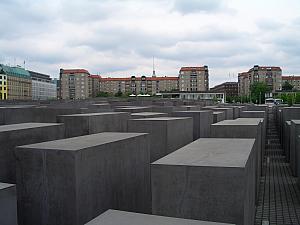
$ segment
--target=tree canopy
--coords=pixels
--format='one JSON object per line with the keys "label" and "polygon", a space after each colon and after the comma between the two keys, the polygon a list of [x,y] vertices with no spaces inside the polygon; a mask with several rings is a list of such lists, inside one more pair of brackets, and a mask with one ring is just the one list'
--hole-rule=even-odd
{"label": "tree canopy", "polygon": [[262,82],[256,82],[252,84],[250,88],[251,96],[251,100],[255,103],[260,104],[265,102],[265,94],[271,91],[270,87],[268,87],[266,83]]}

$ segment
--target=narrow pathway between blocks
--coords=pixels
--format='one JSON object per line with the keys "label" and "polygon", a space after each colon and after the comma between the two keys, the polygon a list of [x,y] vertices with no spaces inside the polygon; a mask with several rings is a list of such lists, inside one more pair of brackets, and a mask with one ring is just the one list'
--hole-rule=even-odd
{"label": "narrow pathway between blocks", "polygon": [[279,138],[279,134],[275,125],[274,116],[271,108],[269,108],[267,125],[266,148],[264,160],[263,170],[260,182],[259,199],[258,205],[256,211],[256,216],[255,225],[300,225],[300,190],[297,184],[297,179],[293,177],[288,163],[287,163]]}

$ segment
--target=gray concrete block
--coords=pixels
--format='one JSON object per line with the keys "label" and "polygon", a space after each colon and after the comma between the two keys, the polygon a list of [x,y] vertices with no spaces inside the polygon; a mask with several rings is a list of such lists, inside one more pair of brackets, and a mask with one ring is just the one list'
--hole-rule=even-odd
{"label": "gray concrete block", "polygon": [[291,120],[290,133],[290,165],[292,173],[295,176],[299,176],[300,174],[300,157],[299,144],[297,147],[297,138],[300,134],[300,120]]}
{"label": "gray concrete block", "polygon": [[214,138],[251,138],[251,139],[255,138],[255,150],[256,172],[256,200],[258,200],[259,189],[260,183],[260,179],[262,172],[263,161],[264,153],[264,146],[265,140],[263,134],[263,118],[239,118],[235,120],[225,120],[215,124],[211,125],[211,137]]}
{"label": "gray concrete block", "polygon": [[152,111],[154,112],[167,113],[169,116],[174,110],[174,106],[152,106]]}
{"label": "gray concrete block", "polygon": [[205,111],[177,111],[172,113],[172,116],[179,117],[192,117],[193,119],[193,140],[204,137],[210,137],[210,129],[211,125],[213,122],[213,116],[212,111],[207,110]]}
{"label": "gray concrete block", "polygon": [[0,183],[0,224],[3,225],[17,225],[17,206],[16,191],[16,187],[14,184]]}
{"label": "gray concrete block", "polygon": [[109,210],[104,213],[88,223],[85,225],[230,225],[228,224],[211,222],[192,220],[176,218],[159,216],[153,215],[142,214],[129,212],[113,210]]}
{"label": "gray concrete block", "polygon": [[225,116],[225,112],[224,111],[222,112],[213,112],[213,123],[217,123],[226,119]]}
{"label": "gray concrete block", "polygon": [[152,214],[190,219],[210,221],[215,221],[240,225],[253,225],[255,214],[255,178],[254,139],[230,139],[202,138],[178,150],[151,164],[152,202]]}
{"label": "gray concrete block", "polygon": [[96,113],[82,114],[62,115],[57,117],[57,121],[65,124],[65,137],[72,137],[91,134],[103,132],[127,132],[127,122],[130,118],[130,114],[125,112],[106,112],[104,113]]}
{"label": "gray concrete block", "polygon": [[225,112],[225,116],[226,120],[232,120],[233,118],[233,109],[231,108],[211,108],[212,111],[223,111]]}
{"label": "gray concrete block", "polygon": [[197,111],[201,110],[201,106],[197,105],[181,105],[183,106],[178,106],[174,108],[174,111]]}
{"label": "gray concrete block", "polygon": [[286,121],[284,125],[285,125],[284,131],[284,135],[283,144],[284,150],[286,157],[286,159],[289,163],[290,155],[290,133],[291,121]]}
{"label": "gray concrete block", "polygon": [[116,107],[115,112],[126,112],[131,113],[146,112],[152,111],[152,107],[148,107],[144,106],[146,107],[127,107],[117,108]]}
{"label": "gray concrete block", "polygon": [[164,117],[169,115],[167,113],[151,112],[141,112],[139,113],[132,113],[131,116],[132,119],[149,118]]}
{"label": "gray concrete block", "polygon": [[120,210],[149,213],[151,208],[149,153],[149,140],[147,134],[127,133],[100,133],[90,135],[17,147],[16,151],[17,163],[17,179],[18,213],[19,225],[31,225],[35,224],[44,225],[81,225],[111,208]]}
{"label": "gray concrete block", "polygon": [[242,111],[240,115],[241,118],[266,118],[266,112],[264,111]]}
{"label": "gray concrete block", "polygon": [[60,139],[64,138],[64,124],[42,123],[23,123],[21,124],[4,125],[0,126],[0,182],[9,183],[16,183],[16,168],[15,170],[16,162],[14,151],[16,146],[35,143],[45,141]]}
{"label": "gray concrete block", "polygon": [[150,158],[152,162],[176,150],[193,141],[193,118],[177,117],[161,117],[157,118],[135,119],[128,121],[128,132],[142,132],[150,134]]}

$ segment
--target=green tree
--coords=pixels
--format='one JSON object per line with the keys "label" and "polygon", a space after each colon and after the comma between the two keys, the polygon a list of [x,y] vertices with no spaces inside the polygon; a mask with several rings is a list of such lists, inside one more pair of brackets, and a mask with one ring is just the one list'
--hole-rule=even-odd
{"label": "green tree", "polygon": [[122,97],[123,93],[119,90],[116,94],[115,92],[115,97]]}
{"label": "green tree", "polygon": [[282,90],[285,91],[292,91],[294,87],[294,86],[287,81],[286,80],[282,86]]}
{"label": "green tree", "polygon": [[226,102],[228,103],[232,103],[233,99],[231,96],[226,96]]}
{"label": "green tree", "polygon": [[300,104],[300,92],[297,92],[295,96],[295,102],[296,104]]}
{"label": "green tree", "polygon": [[261,82],[255,82],[255,83],[251,85],[250,89],[251,93],[251,99],[254,103],[261,104],[265,102],[265,94],[269,92],[270,92],[270,88],[265,84],[267,83]]}
{"label": "green tree", "polygon": [[109,97],[109,93],[107,92],[99,92],[97,95],[97,97]]}
{"label": "green tree", "polygon": [[289,106],[292,106],[293,105],[295,100],[294,95],[293,93],[289,93],[288,95],[287,93],[287,102]]}

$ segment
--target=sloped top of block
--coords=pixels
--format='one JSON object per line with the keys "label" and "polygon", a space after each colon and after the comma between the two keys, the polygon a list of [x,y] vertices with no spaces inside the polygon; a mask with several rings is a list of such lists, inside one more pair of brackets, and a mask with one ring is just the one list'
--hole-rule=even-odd
{"label": "sloped top of block", "polygon": [[286,121],[287,126],[288,125],[291,125],[291,121]]}
{"label": "sloped top of block", "polygon": [[114,210],[109,210],[104,213],[88,223],[85,225],[231,225],[229,224],[219,223],[194,220],[167,217],[152,215],[143,214],[127,212]]}
{"label": "sloped top of block", "polygon": [[256,110],[258,111],[243,111],[241,112],[254,113],[264,113],[266,112],[261,110],[261,111]]}
{"label": "sloped top of block", "polygon": [[152,112],[141,112],[137,113],[133,113],[130,115],[137,116],[144,116],[159,115],[163,115],[161,116],[166,115],[168,114],[166,113]]}
{"label": "sloped top of block", "polygon": [[296,124],[300,124],[300,120],[292,120],[290,121]]}
{"label": "sloped top of block", "polygon": [[123,107],[118,107],[115,109],[126,109],[124,110],[131,109],[147,109],[152,108],[147,106],[142,106],[138,107],[137,105],[137,107],[133,106],[125,106],[127,107],[121,106]]}
{"label": "sloped top of block", "polygon": [[190,117],[158,117],[154,118],[147,118],[133,119],[134,120],[149,121],[168,121],[177,120],[181,120],[190,119]]}
{"label": "sloped top of block", "polygon": [[19,147],[24,148],[39,149],[60,150],[66,150],[75,151],[88,148],[106,144],[109,143],[121,141],[127,139],[146,135],[146,133],[128,133],[108,132],[103,132],[105,133],[100,133],[89,135],[87,135],[76,137],[65,139],[58,140],[39,143],[21,146]]}
{"label": "sloped top of block", "polygon": [[102,112],[100,113],[90,113],[78,114],[62,115],[59,116],[63,117],[85,117],[94,116],[109,115],[128,114],[125,112]]}
{"label": "sloped top of block", "polygon": [[29,129],[36,128],[52,126],[62,125],[58,123],[18,123],[20,124],[3,125],[0,126],[0,132],[3,132],[17,130]]}
{"label": "sloped top of block", "polygon": [[244,139],[210,138],[201,138],[166,156],[151,164],[170,165],[195,166],[212,167],[245,167],[246,164],[252,150],[255,140],[256,139]]}
{"label": "sloped top of block", "polygon": [[230,125],[234,126],[235,125],[257,125],[262,121],[264,120],[261,118],[237,118],[239,119],[231,120],[224,120],[214,124],[211,125],[215,126],[222,125],[226,125],[230,126]]}
{"label": "sloped top of block", "polygon": [[[197,113],[208,113],[212,111],[208,110],[190,110],[188,111],[174,111],[174,113],[192,113],[190,114]],[[221,111],[220,113],[222,113]]]}
{"label": "sloped top of block", "polygon": [[223,114],[225,112],[213,112],[213,114]]}
{"label": "sloped top of block", "polygon": [[1,183],[0,181],[0,190],[1,190],[15,186],[15,184]]}

